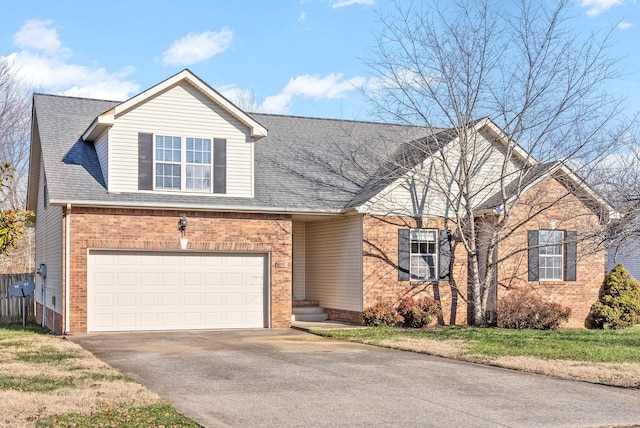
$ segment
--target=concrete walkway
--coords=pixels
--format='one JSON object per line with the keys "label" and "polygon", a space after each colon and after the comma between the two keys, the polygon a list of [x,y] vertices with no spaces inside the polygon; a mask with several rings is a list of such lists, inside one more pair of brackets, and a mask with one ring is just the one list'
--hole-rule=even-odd
{"label": "concrete walkway", "polygon": [[315,321],[311,322],[305,321],[292,321],[291,326],[292,328],[303,331],[308,332],[312,330],[321,330],[344,329],[360,329],[367,328],[366,326],[351,324],[343,322],[337,321],[327,321],[319,322]]}
{"label": "concrete walkway", "polygon": [[170,401],[177,410],[207,427],[394,427],[398,426],[445,427],[591,427],[640,425],[640,391],[562,380],[514,371],[459,362],[414,353],[330,340],[292,329],[262,329],[256,330],[93,334],[68,336],[71,340],[78,343],[109,364],[132,376]]}

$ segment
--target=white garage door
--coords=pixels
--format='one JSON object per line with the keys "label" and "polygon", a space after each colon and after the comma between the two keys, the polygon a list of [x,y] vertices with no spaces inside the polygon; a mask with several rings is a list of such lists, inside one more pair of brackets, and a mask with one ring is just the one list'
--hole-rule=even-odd
{"label": "white garage door", "polygon": [[119,331],[265,327],[266,278],[264,255],[202,253],[179,253],[90,251],[88,263],[88,306],[87,321],[88,331]]}

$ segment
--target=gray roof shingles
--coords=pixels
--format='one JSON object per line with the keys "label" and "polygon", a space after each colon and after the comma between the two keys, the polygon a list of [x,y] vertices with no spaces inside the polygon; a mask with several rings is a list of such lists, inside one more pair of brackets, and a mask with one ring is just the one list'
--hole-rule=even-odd
{"label": "gray roof shingles", "polygon": [[114,205],[118,204],[167,207],[234,208],[241,210],[262,209],[307,212],[340,211],[363,202],[394,177],[388,176],[381,180],[379,174],[382,160],[392,156],[405,142],[425,137],[430,130],[423,128],[366,122],[260,114],[250,115],[268,129],[268,136],[255,143],[255,198],[244,198],[204,195],[145,193],[111,193],[107,191],[95,148],[91,142],[83,142],[80,137],[98,115],[116,106],[120,102],[37,94],[34,97],[34,110],[39,132],[50,200],[56,203],[73,202],[87,204],[96,203]]}

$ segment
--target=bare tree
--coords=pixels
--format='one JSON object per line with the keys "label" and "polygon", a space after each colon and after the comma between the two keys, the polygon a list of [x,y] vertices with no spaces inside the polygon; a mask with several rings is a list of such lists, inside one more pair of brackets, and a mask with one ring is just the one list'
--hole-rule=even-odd
{"label": "bare tree", "polygon": [[[603,89],[606,83],[618,77],[615,59],[610,58],[611,33],[582,35],[571,27],[570,1],[544,2],[529,0],[494,2],[486,0],[435,3],[429,2],[396,3],[394,14],[379,17],[382,29],[365,61],[378,77],[375,89],[367,94],[376,114],[386,121],[420,126],[432,130],[431,135],[408,146],[399,158],[397,152],[387,160],[410,177],[405,187],[412,195],[411,215],[418,221],[427,213],[424,208],[435,204],[428,193],[436,192],[469,259],[468,283],[473,311],[471,323],[484,324],[498,263],[518,254],[511,253],[498,259],[496,248],[534,218],[570,196],[577,196],[575,185],[588,176],[599,161],[615,150],[621,135],[630,130],[625,124],[616,122],[622,101],[609,96]],[[568,164],[580,175],[567,177],[564,194],[556,194],[553,198],[528,192],[530,184],[545,174],[565,171]],[[498,128],[492,136],[473,131],[481,118],[490,118]],[[487,143],[496,138],[507,142],[497,154],[496,145]],[[524,204],[530,208],[515,213],[513,209]],[[487,208],[497,208],[492,216],[486,216]],[[420,163],[406,162],[406,158],[423,159]],[[436,144],[444,139],[448,144]]]}
{"label": "bare tree", "polygon": [[[19,81],[16,69],[4,58],[0,57],[0,161],[3,165],[0,190],[0,210],[2,210],[3,226],[10,227],[12,231],[21,232],[24,218],[21,209],[25,206],[29,155],[30,95],[29,89]],[[3,271],[23,271],[32,269],[33,237],[29,230],[21,241],[16,238],[22,234],[13,232],[3,237],[2,266]]]}

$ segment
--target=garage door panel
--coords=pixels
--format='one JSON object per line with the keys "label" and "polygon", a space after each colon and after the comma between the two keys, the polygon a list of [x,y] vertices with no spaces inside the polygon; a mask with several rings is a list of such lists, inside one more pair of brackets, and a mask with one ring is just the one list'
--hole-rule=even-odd
{"label": "garage door panel", "polygon": [[143,313],[139,315],[139,318],[141,327],[146,328],[144,327],[150,328],[159,325],[159,315],[156,311],[152,313]]}
{"label": "garage door panel", "polygon": [[140,294],[140,299],[139,301],[140,305],[144,307],[144,306],[155,307],[158,305],[160,300],[158,295],[154,293],[142,293],[144,294]]}
{"label": "garage door panel", "polygon": [[207,306],[215,305],[219,305],[218,306],[222,304],[222,294],[220,293],[205,293],[205,300],[204,304]]}
{"label": "garage door panel", "polygon": [[208,287],[221,287],[223,283],[222,274],[220,273],[206,273],[205,276],[205,285]]}
{"label": "garage door panel", "polygon": [[130,293],[124,294],[126,293],[118,293],[117,296],[117,305],[120,306],[136,306],[137,304],[136,294]]}
{"label": "garage door panel", "polygon": [[184,304],[187,305],[201,305],[202,303],[202,296],[199,294],[185,294],[184,297]]}
{"label": "garage door panel", "polygon": [[175,329],[265,327],[265,255],[245,254],[122,252],[92,250],[89,256],[88,289],[88,331],[168,330]]}
{"label": "garage door panel", "polygon": [[138,276],[138,284],[145,286],[156,286],[156,287],[160,285],[160,277],[159,273],[155,272],[139,272]]}

